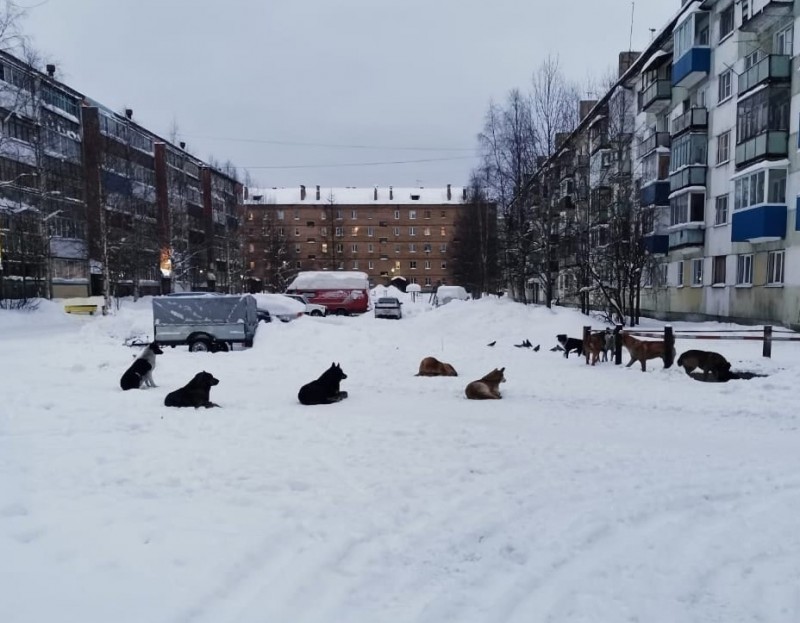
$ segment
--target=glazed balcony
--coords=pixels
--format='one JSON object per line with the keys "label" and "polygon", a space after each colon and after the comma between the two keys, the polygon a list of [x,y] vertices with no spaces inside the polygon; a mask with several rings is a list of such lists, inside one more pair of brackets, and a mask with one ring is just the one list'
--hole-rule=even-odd
{"label": "glazed balcony", "polygon": [[669,148],[671,143],[670,135],[666,132],[657,132],[642,140],[640,147],[640,158],[642,158],[653,152],[658,148]]}
{"label": "glazed balcony", "polygon": [[653,234],[642,237],[642,243],[643,247],[646,252],[652,255],[664,255],[668,253],[669,249],[669,236],[661,234]]}
{"label": "glazed balcony", "polygon": [[741,143],[736,146],[735,155],[735,162],[737,167],[742,166],[761,159],[770,158],[785,158],[788,154],[788,132],[780,130],[768,130]]}
{"label": "glazed balcony", "polygon": [[671,133],[673,137],[682,134],[687,131],[700,131],[707,130],[708,124],[708,112],[706,108],[702,107],[695,107],[687,111],[672,121],[671,128]]}
{"label": "glazed balcony", "polygon": [[656,206],[662,206],[669,205],[670,184],[668,180],[658,180],[640,188],[640,205],[643,207],[658,205]]}
{"label": "glazed balcony", "polygon": [[752,14],[748,19],[743,21],[739,29],[745,32],[758,33],[766,31],[779,21],[793,14],[794,0],[768,0],[760,10]]}
{"label": "glazed balcony", "polygon": [[783,82],[791,81],[791,57],[784,55],[769,55],[738,76],[738,94],[739,96],[762,84],[768,83]]}
{"label": "glazed balcony", "polygon": [[657,79],[645,88],[641,93],[641,110],[645,112],[656,113],[661,112],[669,106],[672,98],[672,85],[669,79]]}
{"label": "glazed balcony", "polygon": [[677,171],[673,172],[670,176],[670,192],[674,192],[689,187],[706,187],[706,164],[699,164],[686,166]]}
{"label": "glazed balcony", "polygon": [[698,246],[703,246],[704,242],[704,238],[705,230],[699,227],[685,228],[670,232],[668,238],[668,244],[669,250]]}

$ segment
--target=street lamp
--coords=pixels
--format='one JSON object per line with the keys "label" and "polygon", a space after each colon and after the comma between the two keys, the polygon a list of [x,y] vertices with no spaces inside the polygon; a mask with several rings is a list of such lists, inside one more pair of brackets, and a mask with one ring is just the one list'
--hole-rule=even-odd
{"label": "street lamp", "polygon": [[52,301],[53,295],[52,260],[51,238],[50,229],[46,225],[48,221],[62,212],[62,210],[58,209],[43,217],[40,222],[42,230],[40,234],[44,239],[46,244],[46,268],[47,290],[47,298]]}

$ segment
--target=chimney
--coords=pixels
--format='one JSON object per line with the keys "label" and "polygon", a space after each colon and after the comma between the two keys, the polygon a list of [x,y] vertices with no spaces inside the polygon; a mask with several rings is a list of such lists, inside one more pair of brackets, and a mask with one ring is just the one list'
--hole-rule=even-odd
{"label": "chimney", "polygon": [[377,185],[375,188],[374,186],[373,200],[376,201],[377,201],[378,197],[378,190]]}
{"label": "chimney", "polygon": [[452,198],[451,188],[451,184],[447,184],[447,199],[449,202]]}
{"label": "chimney", "polygon": [[393,200],[393,189],[391,185],[389,188],[389,197],[390,201]]}
{"label": "chimney", "polygon": [[306,196],[306,189],[305,185],[301,185],[300,188],[300,200],[303,201],[305,200]]}
{"label": "chimney", "polygon": [[186,144],[185,142],[181,141],[179,144],[180,148],[183,150],[185,150]]}
{"label": "chimney", "polygon": [[320,200],[320,185],[316,185],[316,200]]}
{"label": "chimney", "polygon": [[629,69],[640,55],[640,52],[632,51],[619,52],[618,63],[618,77],[622,77],[625,72]]}
{"label": "chimney", "polygon": [[46,67],[46,71],[48,76],[52,78],[53,76],[54,78],[55,70],[56,68],[54,64],[47,64]]}
{"label": "chimney", "polygon": [[468,188],[464,187],[462,189],[462,199],[465,203],[467,200],[467,189]]}
{"label": "chimney", "polygon": [[586,118],[586,117],[594,106],[597,104],[597,100],[581,100],[579,103],[579,120],[581,121]]}
{"label": "chimney", "polygon": [[125,109],[125,114],[128,119],[132,119],[133,111],[132,109],[128,108]]}

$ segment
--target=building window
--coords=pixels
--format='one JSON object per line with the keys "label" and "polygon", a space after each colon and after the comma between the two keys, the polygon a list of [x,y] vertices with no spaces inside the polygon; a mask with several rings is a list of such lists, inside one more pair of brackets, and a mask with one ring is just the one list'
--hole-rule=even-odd
{"label": "building window", "polygon": [[374,250],[374,245],[371,243],[369,243],[368,246],[368,252],[372,253]]}
{"label": "building window", "polygon": [[728,162],[730,158],[730,130],[718,136],[717,141],[717,164],[722,164]]}
{"label": "building window", "polygon": [[399,244],[395,244],[395,252],[396,254],[400,254],[401,250],[401,245]]}
{"label": "building window", "polygon": [[442,261],[441,264],[441,269],[447,269],[447,263],[446,261]]}
{"label": "building window", "polygon": [[338,254],[342,254],[343,252],[343,243],[336,243],[335,246],[335,252]]}
{"label": "building window", "polygon": [[431,264],[430,260],[425,260],[424,262],[424,266],[425,270],[430,270],[431,268]]}
{"label": "building window", "polygon": [[357,236],[359,231],[359,227],[357,226],[353,227],[352,228],[352,236]]}
{"label": "building window", "polygon": [[300,229],[296,227],[295,230],[295,236],[300,236]]}
{"label": "building window", "polygon": [[400,270],[401,266],[401,262],[399,260],[395,262],[395,268],[396,270]]}
{"label": "building window", "polygon": [[255,245],[253,243],[249,243],[249,252],[252,253],[253,253],[255,249]]}
{"label": "building window", "polygon": [[320,220],[325,221],[327,217],[325,211],[322,211],[320,214]]}
{"label": "building window", "polygon": [[283,221],[284,219],[284,210],[280,209],[276,211],[276,216],[277,220]]}
{"label": "building window", "polygon": [[354,243],[351,247],[351,251],[354,253],[357,253],[358,251],[358,245]]}
{"label": "building window", "polygon": [[737,270],[736,285],[752,285],[753,267],[753,254],[743,254],[737,256]]}
{"label": "building window", "polygon": [[319,232],[321,236],[326,236],[327,234],[327,227],[321,227]]}
{"label": "building window", "polygon": [[358,270],[358,261],[356,260],[354,260],[352,264],[352,268],[355,270]]}
{"label": "building window", "polygon": [[400,210],[395,210],[394,212],[394,216],[395,220],[399,220],[400,218]]}
{"label": "building window", "polygon": [[774,54],[780,55],[793,56],[793,25],[792,25],[775,34],[775,43],[773,47]]}
{"label": "building window", "polygon": [[429,243],[425,243],[424,246],[423,251],[427,254],[431,253],[432,249],[432,245]]}
{"label": "building window", "polygon": [[741,0],[742,22],[743,23],[750,19],[751,14],[750,13],[750,0]]}
{"label": "building window", "polygon": [[299,210],[294,210],[294,220],[299,220],[300,218]]}
{"label": "building window", "polygon": [[704,222],[704,215],[705,197],[704,193],[686,193],[670,200],[670,226],[688,223]]}
{"label": "building window", "polygon": [[408,232],[410,237],[411,236],[415,236],[416,234],[416,228],[414,227],[409,227]]}
{"label": "building window", "polygon": [[718,103],[722,103],[731,97],[732,93],[732,70],[727,70],[718,76]]}
{"label": "building window", "polygon": [[409,243],[409,252],[412,253],[416,253],[416,244],[414,243]]}
{"label": "building window", "polygon": [[726,256],[722,255],[720,256],[714,256],[712,262],[712,285],[725,285],[726,277]]}
{"label": "building window", "polygon": [[371,226],[367,228],[367,236],[369,237],[373,237],[374,235],[374,227],[371,227]]}
{"label": "building window", "polygon": [[328,245],[326,242],[322,242],[324,243],[321,243],[321,251],[323,254],[327,254],[328,250]]}
{"label": "building window", "polygon": [[343,220],[343,211],[340,209],[336,209],[336,219],[339,220]]}
{"label": "building window", "polygon": [[423,232],[425,236],[429,236],[431,235],[430,231],[430,227],[425,227]]}
{"label": "building window", "polygon": [[737,144],[741,144],[768,131],[788,131],[789,127],[790,99],[790,89],[774,86],[768,86],[739,102],[737,109]]}
{"label": "building window", "polygon": [[734,28],[734,3],[733,2],[720,13],[719,40],[720,42],[733,32]]}
{"label": "building window", "polygon": [[430,277],[425,277],[424,285],[426,286],[430,286],[432,285],[432,281]]}
{"label": "building window", "polygon": [[784,250],[774,251],[768,253],[767,270],[767,277],[766,281],[768,285],[776,285],[783,284],[784,280]]}
{"label": "building window", "polygon": [[417,261],[415,260],[411,260],[409,263],[409,268],[413,270],[415,270],[417,267]]}
{"label": "building window", "polygon": [[715,225],[725,225],[728,221],[728,206],[729,196],[727,194],[716,197],[715,202]]}
{"label": "building window", "polygon": [[447,252],[447,245],[446,243],[442,243],[441,245],[440,243],[440,253],[444,253],[443,254]]}
{"label": "building window", "polygon": [[254,219],[254,215],[253,211],[249,211],[248,214],[248,221],[253,221]]}
{"label": "building window", "polygon": [[370,270],[374,269],[374,262],[372,261],[368,261],[368,269]]}
{"label": "building window", "polygon": [[335,230],[335,236],[340,237],[341,237],[344,235],[344,231],[343,227],[336,227]]}
{"label": "building window", "polygon": [[255,269],[255,261],[250,261],[249,263],[249,267],[251,270]]}
{"label": "building window", "polygon": [[430,219],[431,217],[431,210],[425,210],[424,213],[424,218],[426,219]]}
{"label": "building window", "polygon": [[393,234],[395,237],[399,237],[400,235],[400,228],[398,227],[394,227],[393,230]]}
{"label": "building window", "polygon": [[738,210],[767,202],[777,204],[785,204],[786,178],[786,169],[773,169],[767,170],[763,169],[735,179],[734,192],[735,196],[734,209]]}
{"label": "building window", "polygon": [[416,218],[416,210],[409,210],[409,219],[411,220],[415,220]]}
{"label": "building window", "polygon": [[703,286],[703,259],[702,258],[698,259],[692,259],[692,286]]}
{"label": "building window", "polygon": [[672,144],[670,156],[670,171],[674,172],[684,166],[689,165],[701,165],[706,166],[707,162],[707,150],[709,141],[705,134],[690,133],[677,138]]}
{"label": "building window", "polygon": [[295,253],[298,254],[301,252],[301,248],[300,245],[295,245]]}
{"label": "building window", "polygon": [[300,269],[302,265],[300,260],[299,262],[299,260],[295,262],[295,263],[296,268]]}
{"label": "building window", "polygon": [[676,283],[677,287],[684,287],[684,261],[678,261],[677,264],[677,276]]}

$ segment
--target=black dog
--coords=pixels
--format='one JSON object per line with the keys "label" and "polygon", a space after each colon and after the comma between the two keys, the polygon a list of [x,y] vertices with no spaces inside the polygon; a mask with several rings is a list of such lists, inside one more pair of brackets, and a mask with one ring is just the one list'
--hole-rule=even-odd
{"label": "black dog", "polygon": [[299,402],[305,405],[328,404],[340,401],[348,396],[347,391],[340,391],[340,382],[348,377],[337,363],[332,363],[331,367],[322,374],[318,379],[307,384],[301,387],[298,394],[298,398]]}
{"label": "black dog", "polygon": [[219,380],[209,373],[204,371],[195,375],[193,379],[185,386],[168,394],[164,402],[165,406],[174,407],[191,407],[198,408],[202,406],[206,408],[215,407],[219,407],[219,405],[210,401],[210,391],[211,387],[219,384]]}
{"label": "black dog", "polygon": [[583,353],[583,345],[582,340],[575,338],[571,338],[564,334],[559,334],[556,336],[559,343],[564,350],[564,357],[568,358],[570,352],[574,350],[580,357]]}
{"label": "black dog", "polygon": [[137,358],[121,377],[120,384],[122,390],[136,389],[142,386],[144,380],[151,371],[153,366],[146,360]]}
{"label": "black dog", "polygon": [[120,385],[122,390],[128,390],[143,387],[157,387],[151,375],[156,366],[156,355],[164,354],[156,342],[152,342],[142,349],[132,364],[120,379]]}

